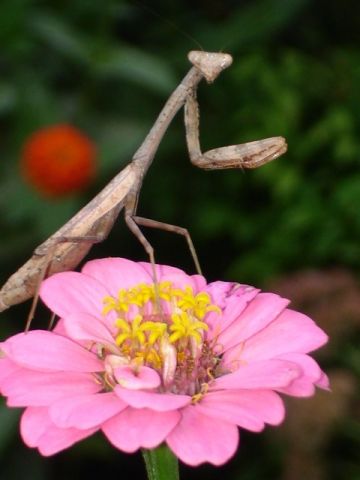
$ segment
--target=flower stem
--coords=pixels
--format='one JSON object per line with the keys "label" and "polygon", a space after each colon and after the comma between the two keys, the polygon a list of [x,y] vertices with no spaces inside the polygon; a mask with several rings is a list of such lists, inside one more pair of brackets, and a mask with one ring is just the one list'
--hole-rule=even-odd
{"label": "flower stem", "polygon": [[158,447],[151,450],[143,449],[142,452],[145,461],[148,478],[148,480],[179,480],[178,459],[164,443]]}

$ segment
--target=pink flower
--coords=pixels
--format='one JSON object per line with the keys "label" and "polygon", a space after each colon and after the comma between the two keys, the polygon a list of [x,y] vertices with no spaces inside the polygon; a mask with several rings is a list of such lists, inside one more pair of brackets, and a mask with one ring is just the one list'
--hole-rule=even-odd
{"label": "pink flower", "polygon": [[284,406],[278,392],[300,397],[313,396],[315,387],[328,388],[327,377],[308,353],[326,343],[327,336],[310,318],[287,308],[289,301],[271,293],[261,293],[257,288],[221,281],[208,284],[200,275],[189,276],[177,268],[157,265],[158,284],[154,287],[150,265],[117,258],[88,261],[81,273],[71,272],[59,273],[45,280],[41,288],[41,298],[61,319],[53,332],[37,330],[13,336],[1,344],[0,391],[7,397],[9,407],[27,407],[21,419],[21,435],[28,446],[37,448],[45,456],[51,455],[100,430],[114,446],[125,452],[133,452],[140,448],[152,449],[165,442],[181,461],[194,466],[206,462],[221,466],[235,453],[239,443],[239,427],[255,432],[263,430],[265,424],[279,425],[284,419]]}

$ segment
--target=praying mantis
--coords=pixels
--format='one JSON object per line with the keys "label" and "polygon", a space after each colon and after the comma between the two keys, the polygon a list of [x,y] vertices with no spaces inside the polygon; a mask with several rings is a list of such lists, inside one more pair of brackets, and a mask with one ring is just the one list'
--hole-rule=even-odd
{"label": "praying mantis", "polygon": [[202,273],[194,246],[188,231],[184,228],[136,216],[139,195],[143,180],[153,160],[160,143],[175,114],[184,106],[186,138],[190,159],[194,165],[204,169],[249,168],[256,168],[282,155],[288,149],[284,137],[274,137],[237,145],[218,148],[202,153],[199,140],[199,109],[196,97],[197,86],[203,78],[209,83],[213,82],[222,71],[231,65],[233,59],[229,54],[198,51],[192,51],[187,55],[192,66],[187,74],[170,96],[143,142],[134,155],[131,162],[110,181],[108,185],[64,225],[39,246],[35,250],[31,258],[9,278],[0,291],[0,312],[34,296],[32,307],[29,314],[28,324],[34,313],[40,284],[45,277],[55,273],[74,269],[86,255],[93,244],[103,241],[109,234],[121,210],[124,210],[126,224],[141,243],[148,255],[153,268],[154,283],[156,279],[154,249],[140,230],[140,226],[160,228],[183,235],[187,242],[194,261],[197,272]]}

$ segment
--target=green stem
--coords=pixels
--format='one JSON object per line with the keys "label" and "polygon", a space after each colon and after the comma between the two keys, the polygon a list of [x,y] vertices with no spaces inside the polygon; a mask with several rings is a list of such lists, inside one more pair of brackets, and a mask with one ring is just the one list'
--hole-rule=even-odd
{"label": "green stem", "polygon": [[179,480],[178,459],[164,443],[155,449],[150,450],[144,449],[142,451],[146,466],[148,480]]}

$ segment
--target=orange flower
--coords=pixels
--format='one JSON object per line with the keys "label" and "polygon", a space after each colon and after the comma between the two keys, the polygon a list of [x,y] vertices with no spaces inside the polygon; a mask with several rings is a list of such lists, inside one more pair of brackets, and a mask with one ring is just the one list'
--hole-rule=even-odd
{"label": "orange flower", "polygon": [[32,185],[44,195],[54,197],[63,196],[82,189],[88,185],[95,176],[95,146],[84,134],[72,126],[64,124],[60,124],[39,130],[30,136],[24,146],[21,162],[21,169],[24,176]]}

